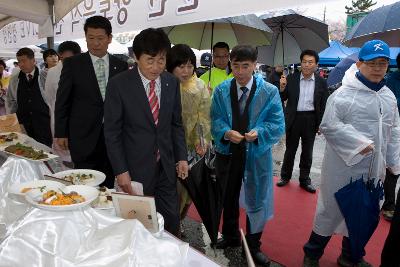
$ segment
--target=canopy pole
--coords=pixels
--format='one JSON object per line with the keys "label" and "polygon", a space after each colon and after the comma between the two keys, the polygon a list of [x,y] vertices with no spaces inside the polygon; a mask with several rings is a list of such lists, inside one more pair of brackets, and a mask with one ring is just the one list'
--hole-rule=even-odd
{"label": "canopy pole", "polygon": [[[48,2],[49,11],[51,18],[53,28],[54,26],[54,0],[47,0]],[[50,49],[54,49],[54,36],[50,37],[47,37],[47,48]]]}

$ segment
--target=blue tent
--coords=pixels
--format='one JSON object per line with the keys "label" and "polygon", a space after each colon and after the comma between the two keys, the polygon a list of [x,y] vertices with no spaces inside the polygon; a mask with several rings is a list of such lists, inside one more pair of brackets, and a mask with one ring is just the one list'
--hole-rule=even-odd
{"label": "blue tent", "polygon": [[343,59],[352,54],[355,52],[353,48],[349,48],[341,44],[340,42],[336,41],[332,41],[328,44],[331,46],[327,48],[319,53],[320,60],[319,61],[319,65],[322,66],[334,66],[338,63],[339,63],[341,59]]}

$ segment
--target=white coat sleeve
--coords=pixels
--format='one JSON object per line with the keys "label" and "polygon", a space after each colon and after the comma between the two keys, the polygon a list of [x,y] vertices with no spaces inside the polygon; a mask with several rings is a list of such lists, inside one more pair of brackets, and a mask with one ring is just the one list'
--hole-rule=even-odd
{"label": "white coat sleeve", "polygon": [[393,112],[395,113],[391,130],[390,135],[387,146],[386,161],[387,166],[391,171],[394,175],[400,174],[400,122],[399,113],[396,105],[396,110]]}
{"label": "white coat sleeve", "polygon": [[368,146],[374,142],[361,133],[351,124],[346,122],[346,116],[352,116],[347,113],[350,111],[349,103],[342,98],[339,94],[333,94],[328,99],[324,115],[320,127],[321,133],[323,133],[327,142],[331,147],[345,163],[348,167],[354,165],[360,162],[365,156],[359,153]]}

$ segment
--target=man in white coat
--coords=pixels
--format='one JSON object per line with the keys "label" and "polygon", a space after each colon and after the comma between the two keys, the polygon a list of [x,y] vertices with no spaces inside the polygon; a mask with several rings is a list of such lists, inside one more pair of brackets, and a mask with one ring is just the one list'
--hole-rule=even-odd
{"label": "man in white coat", "polygon": [[336,233],[343,235],[342,252],[337,261],[340,266],[372,266],[361,257],[356,263],[350,260],[350,246],[346,224],[333,194],[351,182],[351,178],[368,177],[369,166],[373,161],[371,177],[377,177],[384,181],[386,167],[394,174],[400,173],[400,125],[396,99],[394,95],[385,84],[384,77],[388,67],[390,54],[388,45],[384,42],[379,40],[372,40],[364,44],[359,53],[359,61],[352,66],[346,73],[342,82],[342,86],[329,97],[320,128],[326,139],[326,146],[321,175],[321,184],[313,230],[309,239],[304,248],[305,255],[303,267],[319,266],[318,262],[323,254],[324,250],[332,235]]}
{"label": "man in white coat", "polygon": [[[60,77],[63,65],[62,62],[67,58],[81,53],[81,49],[78,43],[71,41],[65,41],[59,45],[58,49],[58,53],[61,59],[55,67],[49,69],[48,71],[44,89],[44,96],[48,105],[50,110],[51,124],[51,132],[54,137],[54,114],[56,98]],[[63,150],[59,148],[55,141],[53,144],[53,149],[56,154],[59,155],[64,162],[71,162],[71,158],[68,150]]]}

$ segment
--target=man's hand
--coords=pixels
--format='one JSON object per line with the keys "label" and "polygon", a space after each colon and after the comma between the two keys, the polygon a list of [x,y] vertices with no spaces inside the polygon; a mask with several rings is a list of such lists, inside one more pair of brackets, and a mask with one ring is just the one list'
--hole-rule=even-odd
{"label": "man's hand", "polygon": [[177,172],[177,176],[182,179],[184,180],[185,179],[188,177],[188,173],[189,169],[188,162],[184,160],[178,162],[176,168]]}
{"label": "man's hand", "polygon": [[68,138],[55,138],[55,140],[57,144],[60,148],[64,150],[68,150],[69,149],[68,144]]}
{"label": "man's hand", "polygon": [[280,79],[280,92],[283,92],[284,91],[287,84],[287,81],[286,76],[282,75]]}
{"label": "man's hand", "polygon": [[365,155],[369,153],[374,150],[374,146],[375,145],[371,144],[370,145],[363,149],[360,153],[361,155]]}
{"label": "man's hand", "polygon": [[240,134],[240,133],[234,130],[230,130],[226,132],[225,133],[225,138],[233,143],[238,144],[244,139],[244,136]]}
{"label": "man's hand", "polygon": [[253,130],[252,129],[249,133],[245,133],[245,138],[247,142],[251,142],[255,141],[258,137],[258,135],[257,131]]}
{"label": "man's hand", "polygon": [[131,178],[128,172],[124,172],[124,173],[117,175],[116,180],[117,178],[117,183],[120,188],[123,192],[127,193],[130,195],[134,195],[134,192],[132,188],[131,182]]}

